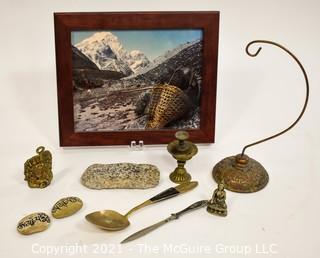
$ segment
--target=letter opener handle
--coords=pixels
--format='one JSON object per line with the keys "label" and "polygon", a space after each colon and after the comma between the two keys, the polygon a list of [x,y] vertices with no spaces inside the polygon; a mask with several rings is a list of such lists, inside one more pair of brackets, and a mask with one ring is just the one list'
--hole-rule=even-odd
{"label": "letter opener handle", "polygon": [[171,216],[159,222],[145,228],[131,235],[122,241],[121,244],[129,242],[141,237],[153,231],[154,230],[170,221],[178,219],[180,216],[188,212],[198,209],[207,205],[209,201],[205,200],[201,200],[201,201],[196,202],[184,209],[176,213],[171,214]]}

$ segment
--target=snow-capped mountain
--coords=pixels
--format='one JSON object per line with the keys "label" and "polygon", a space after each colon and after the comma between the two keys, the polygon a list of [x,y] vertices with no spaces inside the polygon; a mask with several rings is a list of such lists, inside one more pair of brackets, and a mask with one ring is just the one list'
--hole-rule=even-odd
{"label": "snow-capped mountain", "polygon": [[150,62],[147,58],[142,52],[138,50],[134,50],[129,52],[124,48],[120,41],[115,35],[110,32],[97,32],[90,37],[86,39],[75,45],[78,49],[97,65],[101,70],[107,70],[120,72],[127,76],[138,71],[143,67],[147,66]]}
{"label": "snow-capped mountain", "polygon": [[150,62],[148,59],[141,51],[137,50],[134,50],[130,52],[131,59],[128,62],[130,67],[135,73],[142,69],[150,64]]}
{"label": "snow-capped mountain", "polygon": [[149,71],[164,63],[168,60],[176,55],[183,50],[187,48],[200,42],[200,40],[195,40],[197,41],[187,42],[179,45],[173,49],[166,51],[163,55],[159,56],[153,60],[154,61],[148,63],[148,65],[144,66],[137,71],[131,77],[137,76],[148,72]]}

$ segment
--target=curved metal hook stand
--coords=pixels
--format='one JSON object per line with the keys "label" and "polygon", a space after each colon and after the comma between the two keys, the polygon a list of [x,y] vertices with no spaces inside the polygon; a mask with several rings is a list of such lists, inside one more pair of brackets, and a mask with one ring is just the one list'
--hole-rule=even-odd
{"label": "curved metal hook stand", "polygon": [[256,40],[251,42],[246,46],[246,52],[249,56],[254,57],[256,57],[260,52],[262,48],[260,46],[258,49],[255,53],[251,53],[250,54],[249,49],[252,44],[259,43],[271,44],[280,48],[289,54],[297,63],[301,69],[305,79],[306,87],[306,95],[305,102],[303,106],[302,110],[298,117],[289,127],[282,131],[276,134],[258,141],[245,146],[242,151],[241,156],[243,156],[245,152],[246,149],[250,147],[275,138],[285,133],[294,127],[299,121],[302,117],[306,109],[309,98],[309,84],[308,77],[303,66],[296,56],[287,49],[281,45],[277,43],[271,41],[263,40]]}

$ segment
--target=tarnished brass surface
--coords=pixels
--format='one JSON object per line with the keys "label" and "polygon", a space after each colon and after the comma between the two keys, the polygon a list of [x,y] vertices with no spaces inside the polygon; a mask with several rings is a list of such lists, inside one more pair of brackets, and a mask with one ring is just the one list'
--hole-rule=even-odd
{"label": "tarnished brass surface", "polygon": [[218,188],[216,189],[215,190],[213,194],[212,199],[208,202],[207,211],[212,214],[222,216],[227,216],[226,194],[226,193],[224,189],[224,185],[222,184],[218,184]]}
{"label": "tarnished brass surface", "polygon": [[191,106],[191,102],[189,98],[181,89],[177,87],[172,85],[165,84],[163,85],[155,86],[153,89],[150,102],[149,112],[149,116],[148,121],[146,125],[146,129],[158,129],[163,127],[170,122],[176,120],[180,118],[189,111]]}
{"label": "tarnished brass surface", "polygon": [[53,176],[52,171],[52,157],[51,153],[42,146],[41,146],[36,149],[36,151],[38,155],[34,156],[26,161],[24,165],[24,171],[25,179],[28,183],[29,187],[34,188],[44,188],[49,185],[51,181]]}
{"label": "tarnished brass surface", "polygon": [[77,197],[71,197],[73,196],[69,197],[66,197],[61,199],[55,203],[51,211],[53,217],[57,219],[64,218],[72,215],[81,209],[83,205],[83,203],[81,199]]}
{"label": "tarnished brass surface", "polygon": [[134,212],[142,208],[152,204],[158,202],[171,198],[180,194],[191,190],[195,188],[198,184],[197,182],[188,182],[183,185],[175,186],[177,187],[172,187],[164,191],[140,204],[136,206],[130,210],[124,215],[112,210],[107,210],[97,211],[89,214],[85,217],[88,221],[97,226],[103,229],[110,231],[118,231],[123,229],[127,227],[130,223],[128,217]]}
{"label": "tarnished brass surface", "polygon": [[178,165],[174,171],[170,174],[170,180],[176,183],[180,183],[187,182],[191,180],[191,176],[184,167],[187,160],[190,160],[193,156],[197,154],[198,150],[197,146],[191,142],[186,140],[190,137],[189,136],[188,132],[184,131],[179,131],[175,133],[176,140],[170,142],[168,146],[167,147],[168,152],[177,160]]}
{"label": "tarnished brass surface", "polygon": [[49,226],[51,221],[48,215],[42,212],[37,212],[26,216],[19,221],[17,227],[18,232],[24,235],[28,235],[32,234],[46,230]]}
{"label": "tarnished brass surface", "polygon": [[103,229],[110,231],[116,231],[121,230],[127,227],[130,223],[128,219],[123,215],[115,211],[111,210],[105,210],[101,211],[97,211],[89,214],[85,217],[88,221],[97,226]]}
{"label": "tarnished brass surface", "polygon": [[179,191],[180,193],[184,193],[189,191],[193,189],[198,186],[198,182],[196,181],[191,181],[193,182],[182,183],[176,186],[175,189]]}
{"label": "tarnished brass surface", "polygon": [[149,199],[138,205],[129,210],[124,216],[127,217],[129,216],[136,211],[152,204],[154,203]]}
{"label": "tarnished brass surface", "polygon": [[231,191],[245,193],[249,193],[258,191],[265,187],[268,182],[269,178],[267,172],[261,164],[255,160],[250,158],[246,155],[241,156],[241,154],[237,154],[239,155],[228,157],[217,163],[212,172],[215,180],[218,184],[223,183],[225,188]]}

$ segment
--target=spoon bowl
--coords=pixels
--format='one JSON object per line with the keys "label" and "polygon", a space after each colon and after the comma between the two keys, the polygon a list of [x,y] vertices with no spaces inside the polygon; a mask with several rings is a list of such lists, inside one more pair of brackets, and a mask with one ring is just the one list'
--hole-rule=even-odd
{"label": "spoon bowl", "polygon": [[106,230],[111,231],[116,231],[121,230],[127,227],[130,223],[128,219],[123,215],[115,211],[111,210],[104,210],[102,211],[96,211],[85,216],[86,220],[99,227]]}

